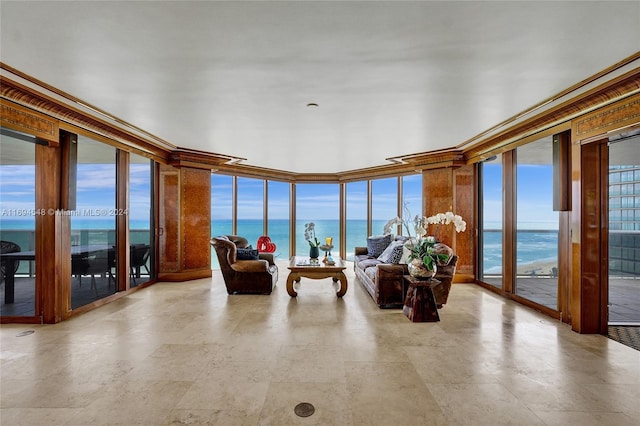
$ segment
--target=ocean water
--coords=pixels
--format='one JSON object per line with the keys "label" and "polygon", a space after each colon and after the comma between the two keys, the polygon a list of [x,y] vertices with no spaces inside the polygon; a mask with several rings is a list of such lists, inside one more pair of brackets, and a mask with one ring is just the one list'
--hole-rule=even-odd
{"label": "ocean water", "polygon": [[[516,237],[517,241],[516,250],[516,262],[518,266],[531,265],[538,263],[545,263],[557,261],[558,245],[558,230],[537,230],[519,230]],[[498,274],[502,273],[502,232],[499,230],[488,230],[484,232],[484,250],[483,254],[484,274]]]}
{"label": "ocean water", "polygon": [[[557,260],[558,238],[557,230],[537,230],[520,230],[517,234],[517,265]],[[113,244],[115,240],[115,221],[111,220],[84,218],[74,218],[72,222],[72,237],[79,243],[88,239],[92,244]],[[0,219],[0,240],[16,241],[24,250],[33,249],[35,220],[26,218],[24,219]],[[502,269],[502,232],[498,230],[486,230],[484,234],[484,273],[500,273]],[[277,246],[276,253],[279,259],[286,259],[290,258],[289,247],[289,220],[271,220],[268,224],[268,235]],[[347,259],[352,259],[355,246],[366,246],[367,228],[365,220],[347,220],[346,247]],[[339,253],[339,220],[321,220],[315,222],[316,236],[323,244],[326,237],[333,237],[333,253]],[[246,237],[252,245],[256,246],[258,238],[264,234],[262,220],[238,220],[237,234]],[[149,242],[149,223],[144,221],[131,221],[131,243]],[[300,220],[296,222],[297,248],[297,255],[308,255],[309,246],[304,237],[305,224],[310,221]],[[232,234],[231,220],[212,221],[211,236]],[[386,220],[379,220],[372,223],[372,234],[377,235],[382,234]],[[217,259],[213,256],[214,265],[217,266]]]}
{"label": "ocean water", "polygon": [[[290,258],[289,247],[289,220],[271,220],[268,224],[268,236],[277,246],[276,252],[281,260]],[[355,246],[366,246],[367,228],[366,220],[350,220],[347,223],[346,244],[347,259],[352,258]],[[316,236],[322,245],[327,237],[333,237],[333,246],[332,253],[340,253],[339,229],[339,220],[314,220]],[[263,235],[263,225],[262,220],[238,220],[237,234],[247,238],[250,244],[256,246],[258,238]],[[310,245],[304,238],[305,225],[311,221],[299,219],[296,223],[296,255],[308,255]],[[212,221],[211,236],[225,235],[233,233],[231,220]],[[387,221],[372,221],[372,231],[374,235],[383,233],[383,228]]]}
{"label": "ocean water", "polygon": [[[524,265],[551,262],[557,260],[558,242],[558,230],[534,229],[532,230],[520,230],[517,234],[517,265]],[[502,232],[498,230],[489,230],[485,232],[484,257],[484,272],[488,274],[502,272]],[[279,259],[286,259],[290,257],[288,250],[289,232],[288,220],[275,220],[269,222],[268,235],[277,246],[277,251]],[[367,228],[365,220],[347,220],[346,247],[347,259],[352,260],[355,246],[366,246]],[[333,236],[334,252],[339,252],[339,220],[322,220],[314,222],[318,239],[323,243],[325,237]],[[246,237],[252,245],[256,244],[263,231],[261,220],[244,220],[238,222],[238,234]],[[296,222],[296,240],[297,255],[308,255],[308,244],[304,239],[304,233],[305,225],[308,221],[301,220]],[[231,234],[231,221],[212,221],[212,236]],[[377,235],[382,233],[387,220],[372,222],[372,234]]]}

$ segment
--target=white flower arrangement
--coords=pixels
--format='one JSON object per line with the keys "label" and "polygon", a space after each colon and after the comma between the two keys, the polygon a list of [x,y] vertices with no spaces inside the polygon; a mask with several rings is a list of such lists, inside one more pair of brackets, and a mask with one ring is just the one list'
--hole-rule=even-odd
{"label": "white flower arrangement", "polygon": [[[427,233],[427,229],[430,224],[438,225],[442,224],[446,225],[450,224],[454,224],[457,233],[466,231],[466,223],[460,215],[457,215],[450,211],[443,213],[438,213],[432,216],[426,217],[424,216],[420,217],[416,215],[413,220],[413,229],[417,237],[424,237]],[[409,238],[411,235],[411,228],[409,223],[400,217],[395,217],[387,222],[383,229],[384,234],[390,234],[392,231],[392,227],[400,225],[404,226],[407,231]]]}
{"label": "white flower arrangement", "polygon": [[[410,251],[409,260],[419,259],[426,265],[429,270],[433,270],[433,264],[446,265],[450,258],[447,254],[436,253],[435,246],[438,242],[434,236],[427,236],[428,228],[429,225],[443,225],[454,224],[457,233],[466,231],[466,223],[461,216],[449,211],[444,213],[439,213],[428,217],[416,215],[411,223],[400,217],[396,217],[388,221],[384,227],[384,234],[388,234],[392,233],[392,227],[401,225],[406,229],[408,237],[407,241],[405,245]],[[409,210],[405,204],[405,212],[410,218]],[[411,227],[415,233],[416,238],[412,238],[412,232]]]}
{"label": "white flower arrangement", "polygon": [[316,236],[315,231],[315,223],[311,222],[305,224],[305,230],[304,234],[305,240],[309,243],[310,247],[318,247],[320,243]]}
{"label": "white flower arrangement", "polygon": [[436,224],[434,225],[442,224],[447,225],[453,223],[457,233],[466,231],[466,223],[459,214],[457,215],[450,211],[443,213],[438,213],[434,215],[429,217],[423,218],[423,224],[426,224],[425,228],[430,224]]}

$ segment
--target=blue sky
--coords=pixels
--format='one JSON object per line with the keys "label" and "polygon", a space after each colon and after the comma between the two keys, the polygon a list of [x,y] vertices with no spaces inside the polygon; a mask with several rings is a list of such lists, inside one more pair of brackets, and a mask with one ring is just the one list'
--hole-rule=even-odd
{"label": "blue sky", "polygon": [[[527,223],[536,222],[551,227],[557,227],[557,212],[552,211],[552,175],[550,165],[518,165],[518,221],[524,228]],[[78,169],[78,209],[113,209],[115,205],[115,164],[79,164]],[[0,168],[0,205],[3,210],[21,209],[32,210],[35,204],[34,165],[5,165]],[[299,220],[323,220],[339,218],[339,184],[297,184],[297,215]],[[150,207],[149,202],[149,192],[150,180],[148,163],[132,163],[130,171],[130,220],[148,220]],[[263,219],[263,181],[258,179],[238,178],[238,205],[239,219]],[[487,222],[501,221],[502,204],[501,165],[488,163],[484,166],[485,218]],[[386,220],[395,216],[397,183],[395,178],[374,180],[372,184],[374,220]],[[212,175],[212,220],[231,219],[231,176]],[[269,181],[269,219],[287,219],[289,208],[289,183]],[[366,182],[347,183],[347,214],[349,219],[366,219]],[[405,196],[412,215],[418,214],[421,208],[421,175],[403,177]],[[25,219],[33,221],[33,217],[5,217],[1,219]],[[113,221],[113,217],[92,218]]]}
{"label": "blue sky", "polygon": [[[518,192],[517,201],[517,219],[519,228],[542,227],[546,229],[558,229],[558,212],[553,211],[553,192],[552,169],[551,165],[518,164],[517,169]],[[485,163],[483,167],[484,217],[485,224],[492,228],[497,224],[502,222],[502,165],[493,163]]]}
{"label": "blue sky", "polygon": [[[325,220],[335,220],[339,218],[339,201],[340,197],[338,184],[296,184],[297,219],[302,221]],[[238,178],[238,219],[263,219],[263,181],[258,179]],[[397,178],[373,180],[372,187],[374,202],[374,219],[387,220],[397,215]],[[232,177],[223,175],[212,175],[212,203],[211,208],[213,220],[227,220],[231,219],[232,193]],[[269,203],[268,207],[270,219],[288,219],[289,211],[289,184],[269,180]],[[366,182],[347,183],[347,209],[348,218],[366,219],[366,211],[367,189]],[[421,207],[421,176],[417,174],[404,177],[404,189],[407,199],[417,213]]]}
{"label": "blue sky", "polygon": [[[31,215],[18,215],[17,210],[31,212],[35,206],[35,165],[3,165],[0,169],[0,207],[3,213],[2,220],[23,220],[35,223],[35,217]],[[79,164],[77,171],[77,211],[91,210],[95,211],[104,209],[108,212],[115,209],[115,164]],[[150,210],[150,164],[145,164],[132,163],[130,167],[130,208],[129,216],[131,221],[149,220]],[[114,222],[114,215],[87,217],[93,220],[101,220]],[[72,222],[77,222],[80,217],[72,217]]]}

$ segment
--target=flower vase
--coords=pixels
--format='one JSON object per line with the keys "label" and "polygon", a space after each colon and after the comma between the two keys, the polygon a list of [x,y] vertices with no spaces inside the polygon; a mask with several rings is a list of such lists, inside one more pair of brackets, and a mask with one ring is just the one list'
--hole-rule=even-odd
{"label": "flower vase", "polygon": [[318,259],[319,255],[319,249],[317,246],[315,246],[310,247],[309,257],[312,259]]}
{"label": "flower vase", "polygon": [[417,279],[424,279],[424,280],[433,278],[437,272],[437,268],[435,262],[431,264],[433,269],[429,269],[420,259],[413,259],[408,265],[409,274],[413,277]]}

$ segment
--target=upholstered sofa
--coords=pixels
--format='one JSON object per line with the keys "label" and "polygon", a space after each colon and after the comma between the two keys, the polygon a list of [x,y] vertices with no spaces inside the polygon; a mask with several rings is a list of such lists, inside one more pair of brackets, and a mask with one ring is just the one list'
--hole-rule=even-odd
{"label": "upholstered sofa", "polygon": [[[354,271],[358,280],[371,296],[376,304],[381,308],[400,308],[404,305],[403,282],[403,276],[409,274],[406,262],[406,250],[401,257],[392,256],[390,262],[380,253],[372,251],[370,243],[367,247],[355,247]],[[448,296],[457,264],[458,257],[454,255],[447,266],[439,266],[435,278],[442,282],[434,291],[438,308],[447,303]],[[392,241],[395,245],[402,245],[405,240],[401,237],[395,237]]]}
{"label": "upholstered sofa", "polygon": [[211,238],[211,244],[216,252],[228,294],[241,293],[270,294],[278,279],[278,268],[274,261],[274,255],[270,253],[260,253],[249,246],[247,241],[244,237],[229,235]]}

